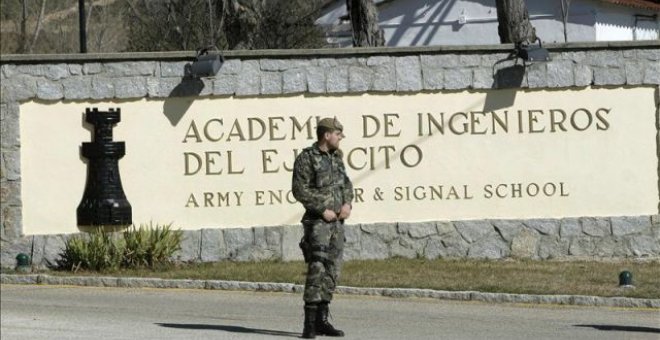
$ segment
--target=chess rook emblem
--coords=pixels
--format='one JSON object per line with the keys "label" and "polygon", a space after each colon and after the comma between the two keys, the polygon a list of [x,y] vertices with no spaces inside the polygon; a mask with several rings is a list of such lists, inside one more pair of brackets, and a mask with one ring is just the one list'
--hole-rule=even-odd
{"label": "chess rook emblem", "polygon": [[82,231],[89,231],[94,228],[102,227],[107,231],[115,231],[132,224],[132,208],[126,197],[122,185],[117,161],[125,155],[125,143],[113,141],[112,129],[120,120],[120,109],[111,109],[106,112],[100,111],[96,108],[91,109],[86,108],[85,121],[94,126],[93,142],[82,142],[81,154],[88,160],[87,173],[87,179],[83,197],[77,209],[77,220],[78,228]]}

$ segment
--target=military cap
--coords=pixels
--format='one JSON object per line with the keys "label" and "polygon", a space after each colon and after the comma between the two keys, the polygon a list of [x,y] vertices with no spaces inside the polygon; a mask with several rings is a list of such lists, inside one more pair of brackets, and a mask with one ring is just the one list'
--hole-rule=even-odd
{"label": "military cap", "polygon": [[321,127],[323,127],[327,128],[332,131],[339,130],[342,134],[343,135],[343,125],[338,121],[336,117],[332,118],[324,118],[319,121],[317,125],[317,129]]}

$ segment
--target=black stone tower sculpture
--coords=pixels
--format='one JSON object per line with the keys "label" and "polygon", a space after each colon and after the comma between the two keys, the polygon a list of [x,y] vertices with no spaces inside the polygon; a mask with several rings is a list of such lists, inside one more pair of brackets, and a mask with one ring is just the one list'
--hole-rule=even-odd
{"label": "black stone tower sculpture", "polygon": [[125,142],[113,142],[112,128],[120,121],[120,109],[110,109],[106,112],[100,111],[96,108],[86,108],[85,120],[94,126],[93,142],[83,142],[81,152],[82,156],[89,160],[87,171],[87,180],[82,200],[77,209],[77,223],[80,231],[90,231],[94,228],[102,227],[106,231],[116,231],[132,224],[132,208],[124,193],[119,173],[118,160],[125,155]]}

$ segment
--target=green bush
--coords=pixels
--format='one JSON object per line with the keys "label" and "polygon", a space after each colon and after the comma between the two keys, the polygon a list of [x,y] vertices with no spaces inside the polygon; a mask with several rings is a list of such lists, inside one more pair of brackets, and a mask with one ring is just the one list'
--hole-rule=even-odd
{"label": "green bush", "polygon": [[59,269],[76,271],[80,269],[96,270],[97,271],[118,269],[121,265],[126,246],[125,241],[116,233],[104,232],[99,228],[85,235],[77,235],[67,240],[63,253],[60,254],[60,259],[56,261]]}
{"label": "green bush", "polygon": [[168,263],[175,252],[181,249],[182,230],[172,230],[171,224],[162,226],[150,224],[142,225],[138,228],[134,227],[122,233],[105,232],[99,228],[88,234],[75,236],[66,241],[65,247],[56,265],[56,269],[76,271],[80,269],[97,271],[112,270],[123,268],[153,267]]}
{"label": "green bush", "polygon": [[124,267],[131,268],[145,266],[152,267],[163,264],[168,263],[175,252],[181,249],[181,242],[183,233],[179,230],[171,230],[171,224],[163,226],[156,225],[155,229],[151,222],[149,226],[141,225],[138,229],[134,226],[130,229],[124,232],[124,238],[126,242],[126,248],[124,258]]}

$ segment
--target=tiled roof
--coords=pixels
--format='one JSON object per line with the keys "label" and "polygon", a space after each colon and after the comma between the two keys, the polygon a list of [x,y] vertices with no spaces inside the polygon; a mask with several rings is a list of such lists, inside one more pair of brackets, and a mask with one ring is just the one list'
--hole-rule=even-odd
{"label": "tiled roof", "polygon": [[614,4],[619,5],[637,8],[651,10],[660,12],[660,1],[656,0],[601,0],[601,1]]}

